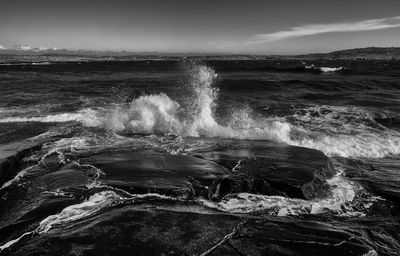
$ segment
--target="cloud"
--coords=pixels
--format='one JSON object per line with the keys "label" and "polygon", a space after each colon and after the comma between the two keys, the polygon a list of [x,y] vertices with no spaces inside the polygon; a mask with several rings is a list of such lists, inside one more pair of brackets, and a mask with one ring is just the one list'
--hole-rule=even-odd
{"label": "cloud", "polygon": [[0,45],[0,50],[2,50],[7,49],[2,45]]}
{"label": "cloud", "polygon": [[[15,44],[13,47],[13,49],[23,51],[37,51],[35,52],[43,51],[54,50],[58,50],[58,48],[49,48],[45,46],[41,46],[37,47],[25,44]],[[1,50],[1,45],[0,48]]]}
{"label": "cloud", "polygon": [[32,47],[28,45],[17,44],[13,46],[15,47],[14,48],[18,50],[27,50],[25,51],[30,50],[34,49]]}
{"label": "cloud", "polygon": [[246,44],[263,43],[281,40],[289,38],[301,37],[326,33],[346,32],[369,31],[400,27],[400,15],[395,17],[384,18],[376,19],[372,19],[353,22],[336,23],[320,24],[310,24],[294,27],[290,29],[267,34],[259,34],[255,35],[251,38],[245,42]]}

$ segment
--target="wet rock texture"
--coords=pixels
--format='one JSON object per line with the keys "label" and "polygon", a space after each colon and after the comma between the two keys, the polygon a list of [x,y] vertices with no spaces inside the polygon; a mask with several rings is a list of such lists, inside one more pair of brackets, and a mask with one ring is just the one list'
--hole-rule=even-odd
{"label": "wet rock texture", "polygon": [[180,212],[160,210],[144,207],[133,207],[129,206],[115,209],[94,217],[89,221],[82,221],[63,228],[57,228],[45,234],[31,238],[30,243],[9,251],[15,255],[204,255],[338,255],[363,255],[372,249],[361,240],[353,237],[345,232],[325,224],[303,220],[294,220],[289,218],[269,219],[264,218],[244,217],[221,214],[202,214],[190,212]]}
{"label": "wet rock texture", "polygon": [[135,193],[153,192],[170,195],[182,195],[188,197],[199,196],[216,201],[229,194],[244,192],[267,195],[277,195],[294,198],[309,199],[325,196],[328,189],[326,179],[331,177],[335,172],[326,156],[322,153],[315,150],[291,146],[277,146],[269,148],[253,149],[229,149],[198,153],[191,155],[172,155],[150,151],[104,154],[91,157],[83,162],[96,166],[104,171],[106,175],[102,177],[102,182]]}
{"label": "wet rock texture", "polygon": [[212,199],[217,199],[229,193],[248,192],[256,194],[273,195],[279,195],[294,198],[311,199],[317,197],[325,196],[327,191],[326,179],[331,177],[335,172],[327,157],[322,153],[315,150],[291,146],[276,147],[257,149],[229,149],[221,151],[206,152],[198,155],[199,157],[216,162],[232,170],[230,175],[222,178],[214,184]]}
{"label": "wet rock texture", "polygon": [[106,174],[101,177],[101,182],[116,187],[121,188],[132,193],[157,193],[161,194],[188,197],[208,195],[208,187],[216,178],[229,175],[230,171],[224,167],[213,162],[188,155],[173,155],[151,151],[141,151],[139,152],[115,153],[91,157],[83,162],[91,164],[101,169]]}
{"label": "wet rock texture", "polygon": [[28,156],[34,152],[40,149],[42,145],[41,144],[25,142],[16,143],[0,146],[0,185],[13,178],[17,173],[21,166],[21,162],[24,157]]}
{"label": "wet rock texture", "polygon": [[[315,150],[283,145],[243,148],[239,146],[233,149],[221,148],[189,154],[172,154],[150,150],[118,152],[109,151],[79,158],[79,164],[72,155],[62,164],[58,154],[50,154],[42,162],[31,166],[27,175],[18,182],[0,190],[1,205],[0,216],[0,244],[3,244],[37,228],[40,222],[51,214],[57,214],[68,206],[81,203],[94,194],[105,189],[114,190],[124,196],[126,192],[134,194],[156,193],[169,196],[174,199],[163,200],[118,202],[87,217],[55,226],[45,233],[33,233],[22,238],[18,243],[1,251],[1,255],[202,255],[361,255],[371,252],[372,247],[362,239],[366,231],[371,238],[375,232],[357,224],[353,230],[343,230],[335,224],[322,224],[316,220],[308,221],[304,218],[276,217],[227,214],[199,205],[194,199],[201,198],[217,201],[230,194],[245,192],[308,199],[323,196],[327,193],[326,179],[333,175],[334,171],[326,156]],[[11,145],[1,148],[3,182],[12,178],[24,165],[22,159],[41,147],[41,143],[32,145]],[[90,186],[96,179],[103,187]],[[394,222],[394,229],[398,228]]]}

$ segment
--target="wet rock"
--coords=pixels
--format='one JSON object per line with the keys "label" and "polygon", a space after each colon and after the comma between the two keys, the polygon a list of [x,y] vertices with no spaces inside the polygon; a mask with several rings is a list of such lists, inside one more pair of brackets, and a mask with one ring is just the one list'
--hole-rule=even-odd
{"label": "wet rock", "polygon": [[43,145],[27,141],[26,141],[24,142],[19,142],[0,146],[0,185],[4,184],[7,181],[13,178],[17,173],[19,167],[20,167],[22,159],[36,151],[41,149],[42,146]]}
{"label": "wet rock", "polygon": [[[358,182],[368,191],[373,194],[378,196],[383,199],[378,203],[374,204],[369,210],[369,214],[376,215],[381,215],[385,216],[389,214],[394,215],[400,215],[400,190],[399,186],[400,182],[400,178],[398,175],[398,171],[400,167],[398,163],[399,160],[395,158],[378,159],[374,160],[364,160],[350,159],[342,160],[345,164],[345,176]],[[371,197],[368,194],[366,198]]]}
{"label": "wet rock", "polygon": [[110,153],[92,156],[81,163],[91,164],[102,170],[106,174],[101,176],[101,182],[134,193],[158,193],[167,195],[182,196],[201,196],[208,197],[208,188],[216,179],[229,175],[230,171],[222,166],[210,161],[187,155],[172,155],[164,153],[160,153],[148,150],[146,151]]}
{"label": "wet rock", "polygon": [[243,255],[364,255],[372,249],[367,246],[358,238],[354,237],[350,234],[330,226],[315,221],[297,220],[298,221],[287,219],[270,221],[263,219],[251,219],[230,242],[229,244]]}
{"label": "wet rock", "polygon": [[269,219],[223,214],[201,214],[194,212],[184,212],[161,210],[137,206],[126,206],[122,208],[115,208],[86,220],[67,224],[61,227],[56,227],[47,233],[27,238],[18,245],[6,250],[13,255],[155,255],[289,255],[342,255],[346,256],[355,255],[364,255],[372,249],[353,233],[348,233],[332,226],[315,221],[311,221],[286,218],[274,219]]}
{"label": "wet rock", "polygon": [[275,145],[272,147],[239,149],[225,149],[195,154],[198,157],[215,162],[231,170],[231,174],[223,177],[213,183],[210,193],[213,199],[219,199],[230,193],[248,192],[258,194],[287,196],[293,198],[311,199],[317,197],[325,196],[327,192],[327,188],[326,179],[331,177],[336,173],[327,157],[321,152],[316,150],[299,147],[282,145]]}

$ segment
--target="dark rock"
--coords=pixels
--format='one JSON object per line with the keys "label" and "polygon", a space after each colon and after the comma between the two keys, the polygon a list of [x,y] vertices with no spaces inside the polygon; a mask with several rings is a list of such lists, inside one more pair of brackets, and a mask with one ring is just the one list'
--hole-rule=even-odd
{"label": "dark rock", "polygon": [[208,188],[215,180],[230,174],[229,170],[213,162],[188,155],[173,155],[151,151],[138,151],[140,152],[111,153],[93,156],[83,161],[83,163],[91,164],[101,169],[106,174],[101,177],[102,183],[121,188],[132,193],[156,193],[179,196],[201,196],[208,197]]}
{"label": "dark rock", "polygon": [[4,184],[7,181],[13,178],[17,173],[21,163],[21,160],[25,157],[31,154],[36,151],[41,149],[42,145],[35,143],[26,141],[24,142],[20,142],[4,145],[0,147],[0,185]]}
{"label": "dark rock", "polygon": [[218,199],[230,193],[246,192],[258,194],[273,195],[285,195],[289,197],[296,198],[309,199],[326,195],[327,189],[326,179],[332,177],[335,172],[327,157],[321,152],[316,150],[299,147],[282,145],[274,145],[273,147],[238,149],[227,149],[195,154],[198,157],[215,162],[231,170],[231,174],[227,176],[222,177],[214,182],[210,193],[213,199]]}
{"label": "dark rock", "polygon": [[30,243],[20,241],[18,246],[14,246],[4,251],[16,255],[161,255],[304,255],[341,255],[345,256],[356,255],[364,255],[372,249],[363,242],[361,236],[355,235],[355,231],[347,232],[321,222],[285,218],[273,219],[268,219],[222,214],[202,214],[191,212],[182,212],[161,210],[143,207],[137,205],[113,209],[88,219],[54,228],[47,233],[28,238]]}

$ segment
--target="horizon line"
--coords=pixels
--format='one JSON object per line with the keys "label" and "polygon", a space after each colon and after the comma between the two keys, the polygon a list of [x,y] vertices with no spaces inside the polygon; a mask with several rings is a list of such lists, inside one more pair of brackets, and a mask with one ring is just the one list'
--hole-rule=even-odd
{"label": "horizon line", "polygon": [[30,49],[22,49],[4,48],[0,43],[0,53],[4,51],[10,51],[22,53],[27,53],[46,54],[46,52],[54,52],[54,53],[63,51],[72,52],[112,53],[117,54],[157,54],[180,55],[192,54],[213,55],[248,55],[255,56],[259,55],[264,56],[288,56],[320,54],[327,54],[339,51],[353,50],[373,48],[383,49],[386,48],[400,48],[400,46],[372,46],[351,48],[341,49],[331,51],[321,52],[294,53],[288,54],[281,54],[277,53],[273,54],[266,53],[232,52],[206,51],[190,51],[186,52],[172,51],[159,51],[155,50],[151,51],[144,51],[122,50],[111,50],[103,49],[105,50],[85,49],[78,49],[56,48],[52,48],[44,50],[39,50],[39,47],[33,47]]}

